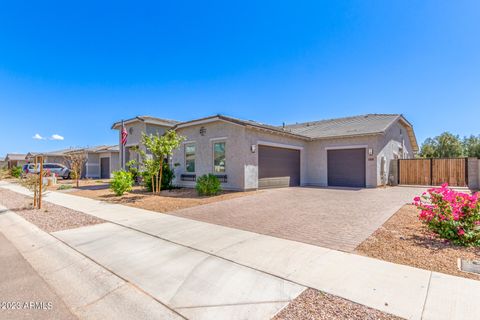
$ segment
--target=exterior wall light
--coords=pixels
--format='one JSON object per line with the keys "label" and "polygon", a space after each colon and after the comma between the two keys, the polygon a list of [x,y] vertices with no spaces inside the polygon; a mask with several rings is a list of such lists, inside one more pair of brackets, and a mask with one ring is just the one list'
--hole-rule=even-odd
{"label": "exterior wall light", "polygon": [[254,153],[256,152],[256,145],[251,145],[251,152]]}
{"label": "exterior wall light", "polygon": [[369,148],[368,150],[368,154],[369,156],[373,156],[373,148]]}

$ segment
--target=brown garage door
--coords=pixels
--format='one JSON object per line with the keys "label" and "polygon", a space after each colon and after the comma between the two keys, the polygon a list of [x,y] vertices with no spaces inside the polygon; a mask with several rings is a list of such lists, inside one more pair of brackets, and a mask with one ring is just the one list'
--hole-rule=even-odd
{"label": "brown garage door", "polygon": [[300,150],[274,147],[260,145],[258,150],[259,172],[259,187],[262,188],[275,187],[298,186],[300,185]]}
{"label": "brown garage door", "polygon": [[366,187],[366,182],[365,173],[366,157],[365,148],[359,149],[349,149],[329,150],[327,151],[328,157],[328,185],[331,186],[354,187]]}
{"label": "brown garage door", "polygon": [[100,178],[105,179],[111,178],[110,177],[110,158],[100,158],[101,162],[101,169],[100,167],[101,174]]}

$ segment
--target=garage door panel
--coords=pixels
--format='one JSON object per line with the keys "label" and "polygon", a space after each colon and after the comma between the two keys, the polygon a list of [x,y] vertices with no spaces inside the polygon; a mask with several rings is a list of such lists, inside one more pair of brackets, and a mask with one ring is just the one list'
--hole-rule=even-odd
{"label": "garage door panel", "polygon": [[366,152],[365,148],[359,148],[357,149],[349,149],[329,150],[327,151],[328,179],[328,185],[331,186],[354,187],[366,187],[366,168],[365,170],[366,162]]}
{"label": "garage door panel", "polygon": [[265,146],[260,145],[259,148],[258,158],[259,162],[259,183],[260,187],[296,186],[300,185],[300,150]]}

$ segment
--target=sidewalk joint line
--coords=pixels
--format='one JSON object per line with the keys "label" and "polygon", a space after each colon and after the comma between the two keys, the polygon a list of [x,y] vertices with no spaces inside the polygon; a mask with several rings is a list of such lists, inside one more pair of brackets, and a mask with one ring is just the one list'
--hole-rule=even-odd
{"label": "sidewalk joint line", "polygon": [[184,309],[205,308],[213,308],[218,307],[233,306],[252,305],[261,304],[282,303],[288,303],[292,301],[290,300],[277,300],[273,301],[267,301],[249,302],[233,303],[229,303],[213,305],[207,305],[191,306],[179,307],[175,307],[175,309]]}
{"label": "sidewalk joint line", "polygon": [[431,281],[433,273],[433,271],[430,271],[430,274],[427,286],[426,293],[422,309],[421,318],[422,320],[424,317],[425,308],[426,306],[428,297],[430,288]]}

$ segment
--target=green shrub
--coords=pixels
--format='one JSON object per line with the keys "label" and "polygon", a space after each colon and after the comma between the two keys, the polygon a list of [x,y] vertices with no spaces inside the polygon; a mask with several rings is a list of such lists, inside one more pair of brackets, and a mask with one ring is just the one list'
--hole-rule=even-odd
{"label": "green shrub", "polygon": [[128,172],[129,172],[132,174],[132,178],[135,183],[139,182],[138,181],[139,173],[138,164],[136,160],[130,160],[125,164]]}
{"label": "green shrub", "polygon": [[22,174],[22,167],[18,166],[14,167],[13,166],[10,170],[11,177],[12,176],[16,178],[20,178]]}
{"label": "green shrub", "polygon": [[211,196],[217,194],[222,190],[220,181],[219,180],[216,176],[212,174],[207,174],[209,175],[204,175],[198,178],[197,180],[196,187],[195,187],[199,195]]}
{"label": "green shrub", "polygon": [[72,188],[72,185],[68,185],[64,184],[66,185],[61,185],[56,189],[59,190],[67,190]]}
{"label": "green shrub", "polygon": [[132,190],[133,183],[133,179],[131,174],[132,173],[121,170],[113,172],[113,178],[110,183],[110,189],[118,196],[120,196],[124,194],[124,193]]}
{"label": "green shrub", "polygon": [[[161,190],[169,190],[174,188],[173,184],[173,180],[175,177],[174,171],[170,167],[166,162],[163,166],[162,173]],[[143,181],[144,187],[148,190],[146,191],[152,192],[152,182],[151,175],[147,172],[145,171],[141,173]]]}

